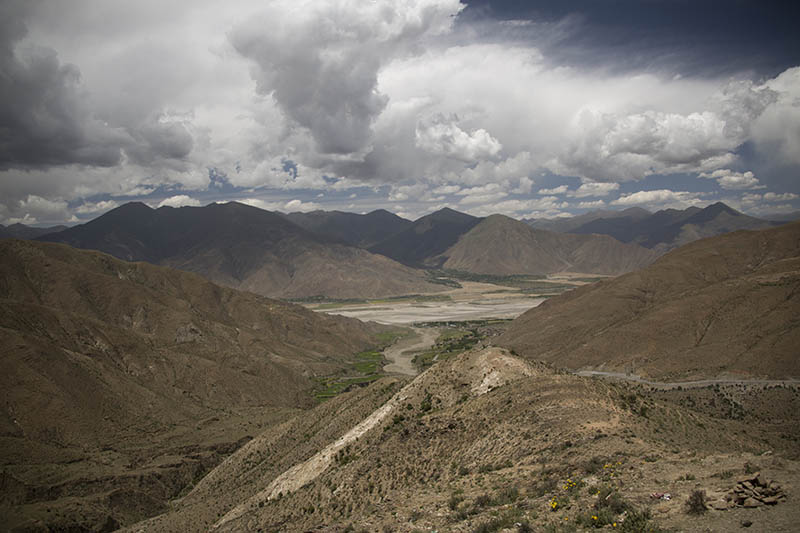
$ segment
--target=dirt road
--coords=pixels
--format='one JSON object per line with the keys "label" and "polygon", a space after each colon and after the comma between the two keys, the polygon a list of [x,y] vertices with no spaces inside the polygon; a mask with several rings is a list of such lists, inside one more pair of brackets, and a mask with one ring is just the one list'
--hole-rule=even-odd
{"label": "dirt road", "polygon": [[417,375],[418,371],[412,362],[414,355],[433,346],[440,333],[439,328],[412,328],[416,335],[404,338],[384,350],[384,357],[392,362],[384,366],[384,372],[389,373],[413,376]]}

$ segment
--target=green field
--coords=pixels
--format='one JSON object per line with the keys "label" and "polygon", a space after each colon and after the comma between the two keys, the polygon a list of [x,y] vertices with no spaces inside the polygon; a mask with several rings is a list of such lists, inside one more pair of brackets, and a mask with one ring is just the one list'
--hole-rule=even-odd
{"label": "green field", "polygon": [[364,351],[357,354],[346,368],[334,375],[313,378],[316,383],[313,394],[318,401],[324,401],[349,390],[355,386],[362,386],[383,377],[382,368],[385,362],[381,351],[400,338],[409,334],[409,330],[391,330],[375,335],[377,349]]}

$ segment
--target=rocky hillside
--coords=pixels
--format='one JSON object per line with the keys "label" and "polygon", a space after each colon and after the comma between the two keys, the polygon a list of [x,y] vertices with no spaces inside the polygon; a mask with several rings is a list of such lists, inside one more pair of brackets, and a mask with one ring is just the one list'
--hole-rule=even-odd
{"label": "rocky hillside", "polygon": [[414,294],[435,291],[441,288],[427,282],[424,273],[399,264],[387,258],[356,247],[331,242],[294,224],[281,215],[231,201],[227,204],[211,204],[204,207],[160,208],[155,210],[141,203],[130,203],[113,210],[85,224],[42,237],[46,241],[60,242],[81,248],[99,250],[129,261],[145,261],[197,273],[217,283],[271,297],[296,298],[322,295],[335,298],[372,297]]}
{"label": "rocky hillside", "polygon": [[655,253],[639,246],[621,243],[610,237],[602,235],[573,235],[534,229],[523,223],[502,215],[492,215],[482,221],[466,233],[440,256],[444,268],[480,274],[504,275],[519,274],[547,274],[566,271],[587,273],[616,275],[638,269],[651,263],[656,257]]}
{"label": "rocky hillside", "polygon": [[697,376],[800,377],[800,360],[797,356],[800,335],[800,222],[759,231],[740,231],[694,242],[665,255],[649,267],[614,279],[589,285],[551,299],[519,317],[498,342],[528,358],[549,361],[565,367],[627,372],[663,378]]}
{"label": "rocky hillside", "polygon": [[[556,372],[544,365],[530,363],[498,348],[475,349],[435,365],[408,384],[392,380],[379,381],[365,390],[348,393],[257,437],[205,477],[167,513],[126,529],[135,532],[245,531],[327,532],[362,531],[442,531],[465,532],[522,531],[570,531],[604,526],[625,531],[659,531],[662,524],[684,531],[704,531],[711,526],[739,525],[736,508],[697,519],[685,514],[684,505],[695,486],[715,487],[708,500],[727,509],[726,494],[733,494],[737,480],[714,478],[730,468],[739,471],[765,443],[781,442],[775,434],[741,421],[717,418],[648,396],[641,390]],[[775,449],[775,463],[759,459],[765,481],[779,475],[783,487],[795,486],[800,478],[794,456],[784,447]],[[776,507],[747,515],[757,519],[760,527],[774,528],[798,518],[798,511],[789,503],[779,503]],[[780,391],[784,400],[800,407],[797,391]],[[659,491],[673,495],[668,502],[650,495]]]}
{"label": "rocky hillside", "polygon": [[[289,409],[311,405],[312,376],[344,369],[354,353],[373,345],[378,326],[340,317],[317,314],[297,306],[218,286],[196,275],[142,263],[123,262],[103,253],[79,250],[63,245],[30,241],[0,240],[0,352],[0,384],[4,406],[0,416],[3,486],[20,516],[38,516],[47,508],[70,524],[84,504],[90,520],[120,522],[157,511],[186,484],[237,446],[239,440]],[[113,490],[133,490],[115,498]],[[11,521],[6,508],[3,523]]]}

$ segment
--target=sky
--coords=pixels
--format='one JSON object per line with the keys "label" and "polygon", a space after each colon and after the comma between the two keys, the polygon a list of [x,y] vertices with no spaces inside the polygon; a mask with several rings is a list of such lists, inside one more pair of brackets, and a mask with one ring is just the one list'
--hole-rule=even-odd
{"label": "sky", "polygon": [[82,223],[130,200],[154,206],[196,206],[233,200],[284,212],[324,209],[364,213],[381,207],[410,219],[447,207],[479,216],[501,213],[517,218],[561,217],[599,209],[680,209],[722,201],[746,213],[766,217],[800,210],[800,34],[794,26],[800,15],[795,3],[739,0],[324,0],[137,0],[1,0],[0,5],[0,223],[43,225]]}

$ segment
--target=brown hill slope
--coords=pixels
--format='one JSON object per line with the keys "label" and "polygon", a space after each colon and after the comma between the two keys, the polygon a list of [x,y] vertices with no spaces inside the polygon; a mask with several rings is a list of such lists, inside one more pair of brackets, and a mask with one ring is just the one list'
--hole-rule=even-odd
{"label": "brown hill slope", "polygon": [[640,268],[652,262],[656,256],[654,252],[635,245],[621,243],[610,237],[602,235],[573,235],[534,229],[526,224],[502,215],[493,215],[485,219],[459,238],[458,242],[442,254],[444,268],[482,274],[504,275],[519,274],[546,274],[565,271],[615,275]]}
{"label": "brown hill slope", "polygon": [[427,283],[424,273],[402,265],[386,257],[350,246],[331,242],[300,227],[278,214],[232,202],[225,204],[210,204],[204,207],[161,208],[154,210],[141,203],[130,203],[113,210],[90,222],[55,234],[44,236],[42,240],[65,243],[76,247],[99,250],[129,261],[144,261],[198,273],[217,283],[271,297],[294,298],[323,295],[334,298],[375,297],[422,293],[440,290],[438,286]]}
{"label": "brown hill slope", "polygon": [[800,360],[797,348],[800,344],[800,222],[767,230],[737,232],[694,242],[667,254],[645,269],[611,280],[583,287],[552,299],[522,315],[497,342],[529,358],[550,361],[573,369],[586,368],[634,372],[641,375],[661,377],[713,376],[729,373],[777,378],[800,377]]}
{"label": "brown hill slope", "polygon": [[[317,531],[329,533],[347,531],[561,531],[560,526],[577,522],[585,529],[600,526],[592,520],[612,497],[619,504],[602,512],[610,529],[637,508],[652,508],[661,502],[648,496],[656,490],[673,492],[675,501],[660,506],[659,521],[668,518],[682,531],[704,531],[710,521],[697,519],[681,524],[683,502],[696,482],[711,483],[713,472],[744,463],[743,457],[719,456],[719,452],[750,452],[780,439],[751,428],[743,421],[721,420],[646,396],[640,390],[556,372],[542,364],[532,364],[496,348],[471,351],[437,364],[407,385],[387,380],[338,398],[261,435],[217,467],[167,513],[131,527],[128,531],[155,533],[207,531]],[[791,504],[779,504],[779,511],[758,512],[760,526],[766,526],[771,512],[783,519],[796,519],[798,513]],[[691,458],[692,484],[672,480],[685,474]],[[777,393],[797,407],[798,397],[787,391]],[[639,529],[627,528],[623,531],[648,531],[641,522]],[[786,455],[776,449],[788,471]]]}
{"label": "brown hill slope", "polygon": [[[310,405],[311,375],[341,369],[350,355],[371,345],[377,327],[349,319],[318,314],[297,306],[214,285],[197,275],[142,263],[128,263],[98,252],[81,251],[64,245],[28,241],[0,240],[0,383],[4,407],[0,416],[0,458],[7,484],[17,488],[12,504],[57,508],[63,496],[86,497],[86,507],[96,506],[98,520],[123,521],[130,506],[145,500],[144,516],[155,511],[194,477],[220,459],[218,454],[283,409]],[[116,512],[109,510],[109,491],[128,488],[134,491]],[[164,464],[148,466],[153,458],[164,453],[172,457]],[[67,524],[79,519],[65,510]]]}

